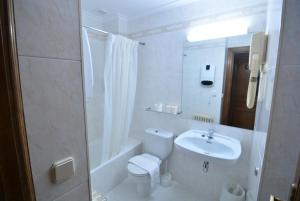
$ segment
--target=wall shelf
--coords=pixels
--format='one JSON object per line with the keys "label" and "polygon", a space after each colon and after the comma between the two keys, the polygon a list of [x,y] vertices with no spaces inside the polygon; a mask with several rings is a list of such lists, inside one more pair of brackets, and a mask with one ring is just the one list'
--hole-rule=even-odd
{"label": "wall shelf", "polygon": [[183,113],[181,111],[175,114],[163,111],[159,111],[152,109],[154,108],[148,107],[144,109],[146,110],[144,111],[148,111],[151,112],[164,114],[173,115],[179,115]]}

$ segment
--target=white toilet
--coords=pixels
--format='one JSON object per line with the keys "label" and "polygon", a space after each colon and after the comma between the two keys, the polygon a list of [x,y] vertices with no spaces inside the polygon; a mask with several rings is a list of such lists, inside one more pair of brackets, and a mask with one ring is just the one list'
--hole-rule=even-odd
{"label": "white toilet", "polygon": [[[144,154],[139,155],[134,157],[137,157],[141,160],[151,161],[160,165],[160,161],[163,162],[169,156],[172,151],[173,145],[173,133],[159,129],[151,128],[146,129],[143,140]],[[142,162],[139,166],[130,162],[133,157],[129,161],[127,166],[129,175],[133,179],[136,184],[137,188],[137,192],[139,195],[144,197],[149,195],[155,187],[151,181],[150,175]]]}

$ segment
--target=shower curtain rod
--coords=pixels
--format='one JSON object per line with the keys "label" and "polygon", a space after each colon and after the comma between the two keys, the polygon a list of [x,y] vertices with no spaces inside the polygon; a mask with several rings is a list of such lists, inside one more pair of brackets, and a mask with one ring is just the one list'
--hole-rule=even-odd
{"label": "shower curtain rod", "polygon": [[[101,33],[107,35],[110,33],[99,29],[88,26],[82,26],[84,27],[94,31],[100,32]],[[145,46],[146,44],[147,43],[141,42],[139,42],[139,44]]]}

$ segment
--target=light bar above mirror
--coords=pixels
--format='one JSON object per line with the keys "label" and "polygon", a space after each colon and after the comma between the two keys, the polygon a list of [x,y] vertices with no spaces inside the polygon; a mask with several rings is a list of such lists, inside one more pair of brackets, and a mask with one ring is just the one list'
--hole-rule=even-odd
{"label": "light bar above mirror", "polygon": [[244,19],[232,19],[234,20],[219,21],[214,23],[206,24],[199,26],[195,27],[188,31],[187,38],[188,42],[193,42],[207,40],[214,39],[223,38],[241,35],[246,35],[248,32],[249,25],[249,21]]}

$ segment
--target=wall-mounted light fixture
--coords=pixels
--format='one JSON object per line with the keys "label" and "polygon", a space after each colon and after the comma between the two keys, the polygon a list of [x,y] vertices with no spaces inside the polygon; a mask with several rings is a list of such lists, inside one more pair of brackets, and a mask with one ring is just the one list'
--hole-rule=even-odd
{"label": "wall-mounted light fixture", "polygon": [[193,28],[188,32],[187,36],[187,40],[190,42],[194,42],[198,41],[214,39],[240,35],[244,35],[248,33],[249,23],[247,20],[243,19],[233,19],[235,20],[230,20],[214,22],[215,23],[206,24]]}

